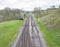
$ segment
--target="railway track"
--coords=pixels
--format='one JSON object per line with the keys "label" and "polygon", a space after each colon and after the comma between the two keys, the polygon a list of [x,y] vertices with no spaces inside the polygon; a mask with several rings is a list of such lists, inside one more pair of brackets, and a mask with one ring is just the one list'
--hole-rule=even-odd
{"label": "railway track", "polygon": [[16,39],[12,45],[11,47],[46,47],[45,43],[43,43],[45,42],[40,39],[42,38],[41,35],[39,35],[39,31],[36,26],[36,24],[33,17],[31,16],[29,16],[26,22],[20,31]]}

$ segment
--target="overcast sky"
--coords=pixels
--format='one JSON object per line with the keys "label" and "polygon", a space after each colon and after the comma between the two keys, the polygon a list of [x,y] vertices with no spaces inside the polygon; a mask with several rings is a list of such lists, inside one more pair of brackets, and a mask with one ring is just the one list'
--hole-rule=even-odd
{"label": "overcast sky", "polygon": [[25,10],[33,10],[34,7],[41,7],[43,9],[50,7],[52,5],[56,5],[56,7],[60,4],[60,0],[0,0],[0,9],[2,9],[6,7],[15,8],[23,9],[22,8]]}

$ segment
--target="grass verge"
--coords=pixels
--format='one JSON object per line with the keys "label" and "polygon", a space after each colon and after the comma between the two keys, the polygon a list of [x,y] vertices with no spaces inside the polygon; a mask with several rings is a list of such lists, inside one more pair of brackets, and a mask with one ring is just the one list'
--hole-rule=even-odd
{"label": "grass verge", "polygon": [[50,47],[60,47],[60,30],[49,30],[46,26],[45,24],[44,26],[44,24],[40,22],[39,24],[36,18],[36,21],[38,25],[38,26],[42,33],[46,41],[47,46]]}
{"label": "grass verge", "polygon": [[23,22],[23,21],[18,20],[14,20],[12,21],[8,21],[0,23],[0,47],[9,47],[10,45],[11,44],[18,33],[19,28],[22,26]]}

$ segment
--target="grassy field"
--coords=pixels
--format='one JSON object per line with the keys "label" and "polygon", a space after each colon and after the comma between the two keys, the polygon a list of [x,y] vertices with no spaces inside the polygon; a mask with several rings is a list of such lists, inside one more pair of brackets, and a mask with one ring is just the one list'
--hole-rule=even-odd
{"label": "grassy field", "polygon": [[3,22],[0,23],[0,47],[9,47],[10,45],[11,44],[18,33],[20,27],[22,26],[23,22],[24,21],[14,20],[13,21],[9,21]]}

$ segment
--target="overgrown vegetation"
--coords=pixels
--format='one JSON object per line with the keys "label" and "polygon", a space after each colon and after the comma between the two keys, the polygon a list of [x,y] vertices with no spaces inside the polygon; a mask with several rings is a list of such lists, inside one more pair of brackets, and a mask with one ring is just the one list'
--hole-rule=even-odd
{"label": "overgrown vegetation", "polygon": [[36,21],[40,30],[42,33],[44,37],[44,39],[47,41],[45,41],[48,47],[60,47],[60,30],[51,30],[46,27],[46,25],[44,25],[44,24],[40,22],[39,24],[37,21],[36,19]]}
{"label": "overgrown vegetation", "polygon": [[[48,11],[46,10],[41,11],[42,13],[41,12],[40,22],[38,22],[38,18],[36,18],[36,21],[39,27],[39,28],[41,31],[45,39],[48,46],[49,47],[60,47],[60,8],[55,8],[57,9],[49,9]],[[35,17],[36,17],[36,16],[35,15]]]}
{"label": "overgrown vegetation", "polygon": [[17,35],[20,27],[22,26],[23,22],[24,21],[14,20],[13,21],[9,21],[3,22],[0,23],[0,47],[10,47],[11,44]]}
{"label": "overgrown vegetation", "polygon": [[60,11],[59,13],[60,9],[58,9],[56,10],[52,13],[41,18],[41,22],[45,24],[46,25],[48,29],[52,30],[56,30],[60,29]]}

